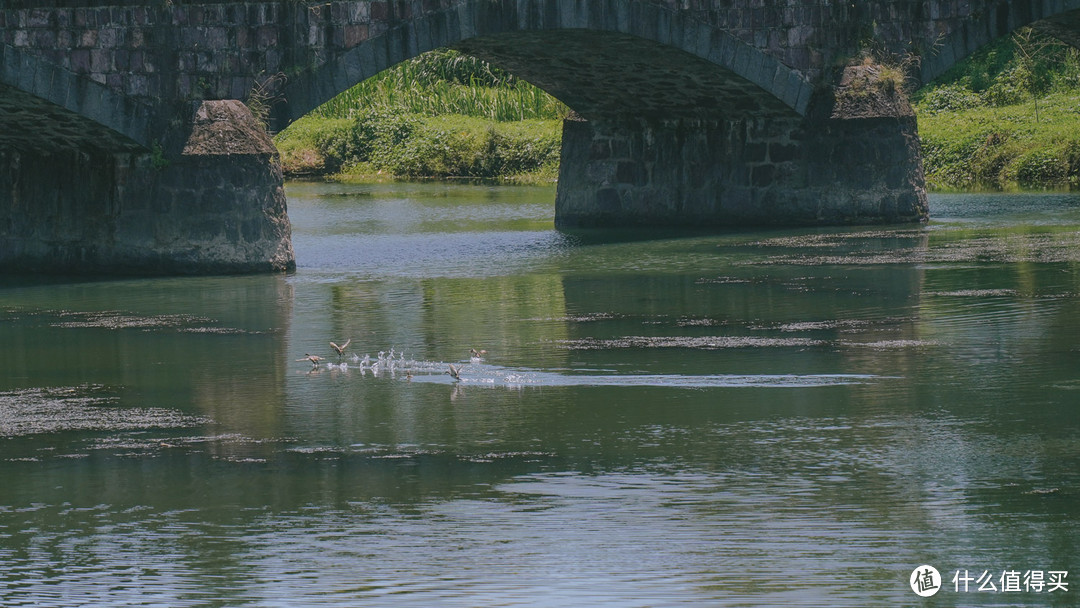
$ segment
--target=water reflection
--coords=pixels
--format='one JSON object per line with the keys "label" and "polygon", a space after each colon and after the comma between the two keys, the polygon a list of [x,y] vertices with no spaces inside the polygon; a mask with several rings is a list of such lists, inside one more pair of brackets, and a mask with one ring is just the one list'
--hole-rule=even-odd
{"label": "water reflection", "polygon": [[[917,564],[934,563],[949,580],[954,569],[1075,569],[1080,458],[1077,419],[1080,269],[1080,207],[1068,197],[935,197],[932,225],[580,241],[553,231],[549,191],[437,185],[363,187],[305,184],[289,188],[299,267],[293,276],[35,282],[21,278],[0,287],[0,399],[0,604],[57,606],[498,605],[890,605],[914,603],[906,578]],[[349,338],[356,358],[391,353],[410,364],[377,374],[328,347]],[[990,598],[1013,604],[1070,603],[1070,597],[1020,593]],[[944,590],[934,605],[972,605],[987,597]],[[317,370],[299,359],[305,351],[329,357]],[[460,381],[442,373],[451,362],[463,368]],[[487,349],[483,359],[470,360],[469,348]]]}

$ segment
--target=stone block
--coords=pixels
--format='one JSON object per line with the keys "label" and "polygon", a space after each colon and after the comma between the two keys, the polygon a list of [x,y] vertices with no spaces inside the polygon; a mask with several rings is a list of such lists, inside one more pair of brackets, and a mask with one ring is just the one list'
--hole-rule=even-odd
{"label": "stone block", "polygon": [[56,11],[42,8],[36,8],[28,11],[26,18],[26,26],[33,28],[43,28],[52,27],[56,24],[52,23]]}
{"label": "stone block", "polygon": [[783,163],[796,160],[800,157],[800,147],[794,144],[770,143],[768,146],[768,158],[771,163]]}
{"label": "stone block", "polygon": [[730,69],[740,76],[748,79],[749,71],[749,67],[751,58],[755,53],[751,47],[744,43],[737,43],[734,59]]}
{"label": "stone block", "polygon": [[358,45],[367,38],[368,28],[367,24],[348,24],[343,27],[343,36],[342,45],[346,48],[350,49]]}
{"label": "stone block", "polygon": [[420,45],[417,36],[417,29],[412,22],[406,22],[400,27],[402,38],[402,44],[406,59],[413,58],[420,54]]}
{"label": "stone block", "polygon": [[223,51],[229,49],[228,40],[228,31],[225,27],[217,26],[214,26],[205,28],[203,37],[207,46],[213,49]]}
{"label": "stone block", "polygon": [[347,19],[353,23],[368,23],[370,20],[370,3],[366,2],[352,2],[346,4],[348,11]]}
{"label": "stone block", "polygon": [[[477,35],[474,13],[465,5],[458,5],[453,14],[454,18],[451,22],[451,35],[450,39],[455,41],[466,40]],[[455,31],[456,30],[457,36],[453,35]]]}
{"label": "stone block", "polygon": [[605,215],[621,213],[623,206],[619,190],[612,188],[602,188],[596,192],[596,203],[599,213]]}
{"label": "stone block", "polygon": [[635,186],[643,186],[648,183],[648,176],[643,163],[634,161],[622,161],[617,164],[615,174],[615,179],[617,183]]}
{"label": "stone block", "polygon": [[579,0],[554,0],[559,15],[558,22],[560,28],[567,29],[581,28],[586,26],[581,14]]}
{"label": "stone block", "polygon": [[775,167],[770,164],[759,165],[753,166],[751,170],[751,183],[754,187],[759,188],[767,187],[773,184],[775,176]]}
{"label": "stone block", "polygon": [[673,17],[670,11],[660,8],[655,8],[653,12],[655,16],[654,26],[647,29],[652,35],[651,39],[663,45],[678,46],[672,39],[672,23]]}
{"label": "stone block", "polygon": [[428,19],[424,18],[417,21],[413,28],[413,37],[415,40],[415,49],[417,54],[425,53],[436,48],[432,43],[430,27],[430,23]]}
{"label": "stone block", "polygon": [[428,25],[430,41],[433,49],[448,46],[451,40],[450,38],[448,20],[450,15],[445,11],[441,11],[428,17]]}
{"label": "stone block", "polygon": [[36,75],[36,69],[39,62],[35,61],[28,55],[23,54],[15,58],[17,68],[6,72],[15,76],[15,82],[16,86],[24,91],[32,91],[34,82]]}
{"label": "stone block", "polygon": [[405,31],[402,27],[394,27],[387,31],[385,36],[388,66],[394,66],[411,57],[408,53],[408,43],[406,38]]}

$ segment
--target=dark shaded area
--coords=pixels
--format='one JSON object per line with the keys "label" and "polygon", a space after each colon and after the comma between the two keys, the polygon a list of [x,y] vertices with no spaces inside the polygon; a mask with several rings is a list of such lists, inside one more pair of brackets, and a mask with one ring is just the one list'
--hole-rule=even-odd
{"label": "dark shaded area", "polygon": [[0,148],[26,150],[69,150],[133,152],[144,149],[138,143],[97,122],[15,88],[0,84]]}
{"label": "dark shaded area", "polygon": [[1070,11],[1032,24],[1032,28],[1039,32],[1055,38],[1073,47],[1080,48],[1080,11]]}
{"label": "dark shaded area", "polygon": [[588,119],[644,118],[657,120],[678,118],[729,119],[783,115],[794,116],[793,110],[761,87],[716,64],[675,48],[626,34],[580,30],[553,30],[549,31],[521,32],[473,38],[455,46],[462,51],[498,66],[548,92]]}

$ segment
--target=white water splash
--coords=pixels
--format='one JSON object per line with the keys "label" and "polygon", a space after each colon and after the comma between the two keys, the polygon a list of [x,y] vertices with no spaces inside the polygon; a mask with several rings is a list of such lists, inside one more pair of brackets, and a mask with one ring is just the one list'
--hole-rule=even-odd
{"label": "white water splash", "polygon": [[[667,374],[626,374],[592,373],[588,370],[557,372],[523,368],[511,368],[484,363],[483,359],[474,357],[466,364],[432,361],[415,360],[391,349],[390,353],[380,351],[375,359],[368,355],[352,357],[353,363],[327,364],[327,369],[333,372],[357,371],[359,377],[390,378],[420,383],[432,383],[514,388],[556,386],[641,386],[683,388],[738,387],[820,387],[871,383],[887,377],[867,374],[719,374],[697,375]],[[452,364],[456,368],[457,378],[448,373]]]}

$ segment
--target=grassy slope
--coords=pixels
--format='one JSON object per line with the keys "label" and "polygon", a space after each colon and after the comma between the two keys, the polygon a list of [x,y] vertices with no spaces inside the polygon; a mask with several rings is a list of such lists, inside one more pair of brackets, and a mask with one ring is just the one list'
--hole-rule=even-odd
{"label": "grassy slope", "polygon": [[987,47],[914,95],[928,184],[932,189],[951,190],[994,189],[998,190],[1067,188],[1080,185],[1080,63],[1076,50],[1022,29],[1015,35]]}
{"label": "grassy slope", "polygon": [[1080,93],[1057,92],[1026,103],[997,107],[981,107],[937,114],[919,113],[919,130],[922,141],[925,170],[929,187],[936,189],[1049,189],[1080,186]]}

